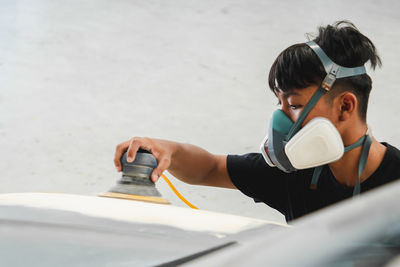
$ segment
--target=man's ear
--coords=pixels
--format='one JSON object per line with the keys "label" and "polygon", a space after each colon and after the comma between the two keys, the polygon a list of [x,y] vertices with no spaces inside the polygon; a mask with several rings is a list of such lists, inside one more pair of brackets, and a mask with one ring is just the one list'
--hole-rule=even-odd
{"label": "man's ear", "polygon": [[345,121],[349,119],[356,114],[357,110],[358,102],[357,98],[354,93],[350,92],[343,92],[339,97],[339,103],[340,107],[339,118],[340,121]]}

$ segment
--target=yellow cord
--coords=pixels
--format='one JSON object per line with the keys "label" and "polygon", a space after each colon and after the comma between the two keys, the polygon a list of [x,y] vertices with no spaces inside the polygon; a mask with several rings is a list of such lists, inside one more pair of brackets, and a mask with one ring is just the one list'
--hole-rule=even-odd
{"label": "yellow cord", "polygon": [[192,204],[181,195],[173,185],[167,177],[163,174],[161,176],[169,186],[176,195],[187,205],[191,208],[195,209],[199,209],[197,207]]}

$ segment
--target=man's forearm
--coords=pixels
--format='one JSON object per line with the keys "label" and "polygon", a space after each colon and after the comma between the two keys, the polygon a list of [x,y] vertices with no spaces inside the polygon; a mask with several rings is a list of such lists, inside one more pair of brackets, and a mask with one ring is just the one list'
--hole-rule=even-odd
{"label": "man's forearm", "polygon": [[186,144],[178,143],[173,142],[171,145],[173,146],[173,153],[171,159],[171,164],[168,171],[177,178],[187,183],[192,184],[209,185],[209,181],[217,170],[218,166],[218,157],[199,147],[190,144]]}

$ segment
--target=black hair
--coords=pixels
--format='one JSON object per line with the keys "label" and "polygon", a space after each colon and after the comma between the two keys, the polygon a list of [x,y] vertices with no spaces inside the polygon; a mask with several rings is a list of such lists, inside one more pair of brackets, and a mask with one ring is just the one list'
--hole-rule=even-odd
{"label": "black hair", "polygon": [[[374,45],[369,38],[359,32],[355,25],[348,21],[340,21],[333,24],[318,28],[318,35],[312,40],[318,44],[331,60],[340,65],[346,67],[355,67],[364,65],[368,60],[373,70],[377,66],[381,66],[381,60]],[[319,85],[326,76],[325,70],[320,60],[311,48],[304,43],[299,43],[291,46],[280,53],[272,65],[269,74],[269,87],[276,95],[277,89],[286,92],[295,89],[301,89],[315,84]],[[361,119],[365,122],[369,96],[372,86],[372,79],[366,74],[361,75],[337,79],[333,87],[330,92],[331,99],[339,93],[345,91],[350,91],[355,94],[359,103],[358,110]]]}

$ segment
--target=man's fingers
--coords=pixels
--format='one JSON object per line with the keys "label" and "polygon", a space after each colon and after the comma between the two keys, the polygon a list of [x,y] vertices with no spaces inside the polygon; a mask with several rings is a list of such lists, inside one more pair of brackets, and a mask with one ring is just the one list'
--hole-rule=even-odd
{"label": "man's fingers", "polygon": [[169,157],[164,156],[159,160],[158,165],[153,171],[151,177],[152,181],[155,182],[157,181],[162,174],[170,165],[171,161]]}
{"label": "man's fingers", "polygon": [[141,145],[141,139],[136,137],[131,139],[127,152],[127,161],[129,162],[133,162],[136,156],[136,153],[139,149]]}
{"label": "man's fingers", "polygon": [[118,145],[117,146],[115,151],[114,160],[114,164],[117,170],[117,171],[121,171],[121,164],[120,160],[123,154],[126,150],[129,145],[129,141],[122,143]]}
{"label": "man's fingers", "polygon": [[170,153],[161,147],[153,140],[149,138],[134,137],[130,140],[126,142],[122,143],[117,146],[114,159],[114,163],[118,171],[122,171],[122,168],[120,160],[123,154],[127,151],[127,162],[133,162],[139,149],[142,148],[152,153],[155,158],[157,159],[158,165],[153,171],[151,175],[152,182],[156,182],[165,170],[170,166],[171,162],[171,157]]}

